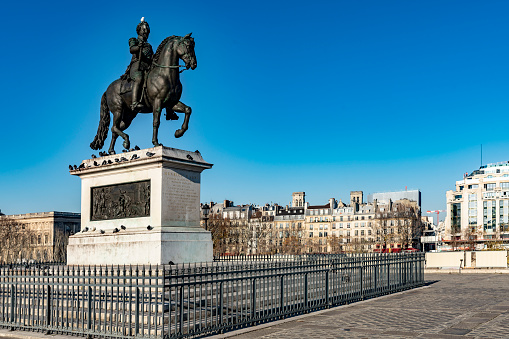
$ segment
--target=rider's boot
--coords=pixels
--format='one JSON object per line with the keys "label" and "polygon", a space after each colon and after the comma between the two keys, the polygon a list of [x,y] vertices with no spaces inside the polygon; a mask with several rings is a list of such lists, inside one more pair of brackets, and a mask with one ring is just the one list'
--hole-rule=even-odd
{"label": "rider's boot", "polygon": [[132,95],[132,99],[131,110],[134,112],[139,112],[143,107],[143,106],[139,101],[138,103],[139,98],[139,95],[141,82],[139,79],[133,82]]}
{"label": "rider's boot", "polygon": [[179,118],[179,116],[172,110],[166,109],[166,120],[178,120]]}

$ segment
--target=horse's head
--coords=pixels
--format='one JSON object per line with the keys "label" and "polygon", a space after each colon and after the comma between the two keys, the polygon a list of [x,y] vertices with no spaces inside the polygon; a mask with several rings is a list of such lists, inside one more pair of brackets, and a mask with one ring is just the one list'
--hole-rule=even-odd
{"label": "horse's head", "polygon": [[192,32],[179,39],[181,40],[178,42],[176,50],[179,56],[179,58],[183,60],[185,64],[187,69],[191,68],[193,71],[197,66],[197,62],[194,49],[195,45],[194,38],[191,37]]}

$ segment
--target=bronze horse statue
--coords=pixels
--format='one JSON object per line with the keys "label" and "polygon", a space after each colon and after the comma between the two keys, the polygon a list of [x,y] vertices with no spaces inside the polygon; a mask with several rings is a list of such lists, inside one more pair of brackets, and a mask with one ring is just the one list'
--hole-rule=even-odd
{"label": "bronze horse statue", "polygon": [[[182,90],[182,85],[179,78],[179,59],[184,61],[186,69],[196,69],[197,63],[194,48],[194,40],[189,33],[183,37],[177,36],[170,36],[163,40],[157,49],[153,59],[152,65],[146,77],[146,89],[143,90],[142,99],[143,107],[139,113],[153,113],[153,133],[152,142],[154,146],[160,146],[158,139],[158,131],[162,109],[166,109],[167,115],[174,115],[174,112],[185,113],[185,117],[180,129],[175,131],[175,138],[181,137],[187,129],[191,113],[191,108],[180,101]],[[121,136],[124,140],[123,145],[126,150],[130,148],[129,136],[124,132],[138,113],[130,109],[132,99],[130,85],[121,79],[117,79],[109,85],[101,100],[100,119],[97,133],[90,147],[95,150],[101,149],[107,136],[110,120],[110,110],[113,115],[113,122],[111,128],[112,136],[108,154],[115,154],[114,146],[117,138]]]}

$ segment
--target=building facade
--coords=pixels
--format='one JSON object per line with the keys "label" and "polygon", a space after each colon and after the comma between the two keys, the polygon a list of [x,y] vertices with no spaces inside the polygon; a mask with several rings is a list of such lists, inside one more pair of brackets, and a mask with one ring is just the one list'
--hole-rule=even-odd
{"label": "building facade", "polygon": [[382,203],[386,204],[390,201],[394,201],[406,199],[407,200],[416,202],[420,209],[421,206],[421,194],[420,190],[407,190],[403,191],[387,192],[379,193],[375,193],[368,195],[368,203],[372,203],[376,200],[379,204]]}
{"label": "building facade", "polygon": [[0,261],[6,261],[10,262],[15,261],[31,260],[40,261],[66,261],[66,248],[69,236],[78,232],[81,230],[81,213],[53,212],[33,213],[10,215],[0,215]]}
{"label": "building facade", "polygon": [[455,189],[446,192],[447,208],[447,214],[445,222],[445,242],[449,244],[450,249],[464,248],[473,249],[478,249],[496,247],[509,247],[509,162],[503,162],[483,166],[469,174],[465,175],[463,179],[456,182]]}
{"label": "building facade", "polygon": [[[272,254],[276,253],[299,254],[388,251],[400,251],[412,246],[419,241],[421,234],[418,234],[420,222],[420,191],[416,192],[415,197],[419,202],[403,198],[392,202],[391,197],[405,197],[404,192],[391,192],[392,195],[384,196],[382,202],[364,203],[362,191],[351,191],[349,204],[331,198],[326,205],[310,205],[305,200],[305,192],[296,192],[292,194],[292,206],[282,207],[276,204],[255,207],[248,205],[229,206],[226,202],[218,210],[211,209],[211,214],[220,217],[213,222],[219,225],[228,225],[228,231],[222,231],[213,236],[217,243],[225,244],[220,253],[241,254]],[[211,206],[219,206],[211,202]]]}

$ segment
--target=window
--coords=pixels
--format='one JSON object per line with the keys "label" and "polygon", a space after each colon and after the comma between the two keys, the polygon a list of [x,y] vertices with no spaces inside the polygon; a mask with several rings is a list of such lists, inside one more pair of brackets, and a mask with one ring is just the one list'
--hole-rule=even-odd
{"label": "window", "polygon": [[471,184],[473,185],[468,185],[468,189],[477,189],[478,188],[478,184]]}
{"label": "window", "polygon": [[509,182],[501,182],[500,185],[500,187],[504,189],[508,189],[509,187]]}
{"label": "window", "polygon": [[347,228],[350,228],[351,224],[349,223],[347,223]]}
{"label": "window", "polygon": [[489,191],[494,190],[496,186],[496,183],[487,183],[489,184],[485,184],[485,189]]}
{"label": "window", "polygon": [[484,231],[495,231],[496,229],[496,201],[484,201],[483,204],[483,221]]}
{"label": "window", "polygon": [[361,230],[361,236],[364,236],[365,235],[365,231],[363,230]]}
{"label": "window", "polygon": [[358,236],[358,230],[355,230],[355,236]]}
{"label": "window", "polygon": [[343,221],[343,216],[340,216],[340,221]]}
{"label": "window", "polygon": [[500,200],[499,203],[499,223],[500,231],[503,232],[508,232],[509,230],[509,201],[507,200]]}
{"label": "window", "polygon": [[309,227],[310,230],[313,230],[313,226],[312,223]]}
{"label": "window", "polygon": [[309,237],[313,237],[313,232],[309,232]]}

